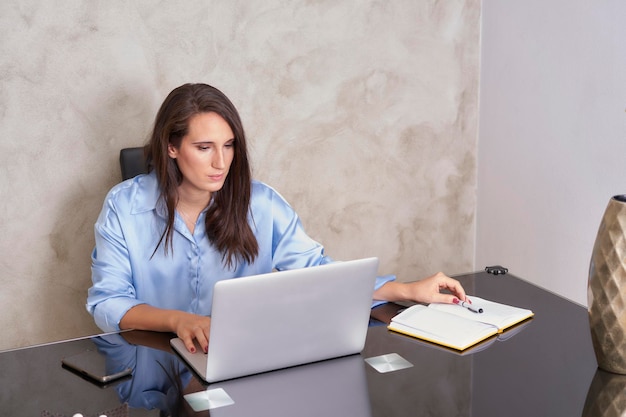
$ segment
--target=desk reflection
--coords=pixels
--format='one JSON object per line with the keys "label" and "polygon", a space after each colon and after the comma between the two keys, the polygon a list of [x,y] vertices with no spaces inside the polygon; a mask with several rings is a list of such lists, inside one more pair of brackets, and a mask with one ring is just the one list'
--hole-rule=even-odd
{"label": "desk reflection", "polygon": [[[158,343],[152,343],[147,332],[142,340],[141,334],[123,333],[99,336],[92,339],[98,350],[105,358],[108,372],[115,372],[124,367],[129,367],[133,370],[132,377],[114,384],[111,388],[116,391],[121,403],[127,403],[131,408],[151,410],[159,410],[161,415],[169,416],[184,415],[194,415],[192,410],[186,410],[183,400],[183,396],[187,389],[194,389],[194,386],[202,387],[201,383],[194,383],[194,376],[185,365],[181,359],[166,349],[161,349]],[[144,341],[150,345],[134,344],[139,341]],[[130,343],[127,338],[131,338],[134,343]]]}
{"label": "desk reflection", "polygon": [[597,369],[589,388],[582,415],[584,417],[617,417],[626,415],[626,375],[615,374],[599,369]]}
{"label": "desk reflection", "polygon": [[363,358],[359,354],[315,363],[213,384],[208,389],[223,388],[236,404],[211,410],[211,416],[243,416],[264,415],[287,416],[371,416]]}
{"label": "desk reflection", "polygon": [[[122,367],[130,367],[133,371],[132,378],[118,382],[111,388],[115,389],[122,403],[126,403],[132,408],[159,410],[161,416],[243,416],[260,415],[341,416],[351,415],[371,416],[364,360],[361,355],[354,355],[236,379],[208,385],[189,369],[181,358],[169,348],[169,339],[154,337],[153,333],[131,332],[100,336],[92,340],[99,350],[105,357],[108,371],[112,372]],[[233,401],[234,404],[208,410],[194,411],[186,399],[186,395],[222,388]]]}

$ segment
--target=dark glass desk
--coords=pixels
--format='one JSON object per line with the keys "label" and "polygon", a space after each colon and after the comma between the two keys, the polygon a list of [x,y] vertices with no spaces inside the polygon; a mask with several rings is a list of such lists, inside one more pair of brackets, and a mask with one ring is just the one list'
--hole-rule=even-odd
{"label": "dark glass desk", "polygon": [[[389,303],[373,310],[366,346],[361,354],[210,385],[203,384],[169,348],[169,334],[132,331],[0,352],[0,409],[3,415],[17,416],[72,415],[79,412],[86,416],[113,415],[146,416],[182,415],[241,416],[520,416],[580,416],[603,401],[608,389],[626,385],[622,378],[597,370],[588,328],[587,312],[585,308],[510,275],[498,276],[479,273],[458,276],[468,292],[495,301],[532,309],[536,316],[504,340],[492,340],[489,344],[461,354],[388,331],[384,324],[401,306]],[[133,366],[133,376],[103,388],[93,384],[61,367],[61,358],[89,349],[98,348],[109,362],[119,361]],[[222,387],[236,404],[197,413],[193,411],[183,395]],[[363,359],[395,352],[414,366],[405,369],[381,374],[366,363]]]}

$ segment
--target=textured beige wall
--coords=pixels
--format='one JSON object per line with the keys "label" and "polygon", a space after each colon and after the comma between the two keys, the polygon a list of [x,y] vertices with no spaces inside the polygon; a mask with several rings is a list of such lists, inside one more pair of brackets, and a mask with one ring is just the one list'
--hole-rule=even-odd
{"label": "textured beige wall", "polygon": [[3,0],[0,4],[0,192],[0,309],[1,349],[35,344],[98,332],[84,308],[86,290],[90,284],[90,254],[93,244],[92,228],[106,191],[119,180],[118,150],[143,143],[158,105],[172,88],[185,82],[208,82],[223,90],[239,106],[251,144],[255,176],[277,188],[297,208],[310,234],[327,245],[327,252],[338,260],[373,255],[381,257],[381,273],[397,273],[401,280],[415,279],[442,270],[453,275],[473,268],[480,0],[419,2],[413,1],[211,1],[163,2]]}

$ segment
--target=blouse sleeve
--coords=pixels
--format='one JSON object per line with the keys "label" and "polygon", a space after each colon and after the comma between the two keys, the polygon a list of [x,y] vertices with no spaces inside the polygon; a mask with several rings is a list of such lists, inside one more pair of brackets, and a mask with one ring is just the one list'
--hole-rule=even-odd
{"label": "blouse sleeve", "polygon": [[295,269],[325,264],[333,262],[331,258],[325,255],[323,246],[307,235],[299,217],[295,211],[279,193],[268,187],[272,223],[271,228],[271,247],[273,269],[282,270]]}
{"label": "blouse sleeve", "polygon": [[96,324],[104,331],[118,331],[120,322],[122,318],[130,308],[143,303],[137,299],[133,281],[129,255],[116,208],[111,199],[107,197],[102,211],[95,225],[95,248],[92,253],[92,276],[93,286],[89,289],[86,307],[89,313],[93,315]]}

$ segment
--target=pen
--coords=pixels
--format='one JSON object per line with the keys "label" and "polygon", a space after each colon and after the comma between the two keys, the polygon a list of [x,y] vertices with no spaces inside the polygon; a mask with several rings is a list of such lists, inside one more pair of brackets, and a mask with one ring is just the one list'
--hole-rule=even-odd
{"label": "pen", "polygon": [[481,308],[477,308],[477,309],[473,307],[468,303],[464,301],[460,301],[459,304],[461,306],[466,308],[470,311],[476,313],[483,313],[483,309]]}

